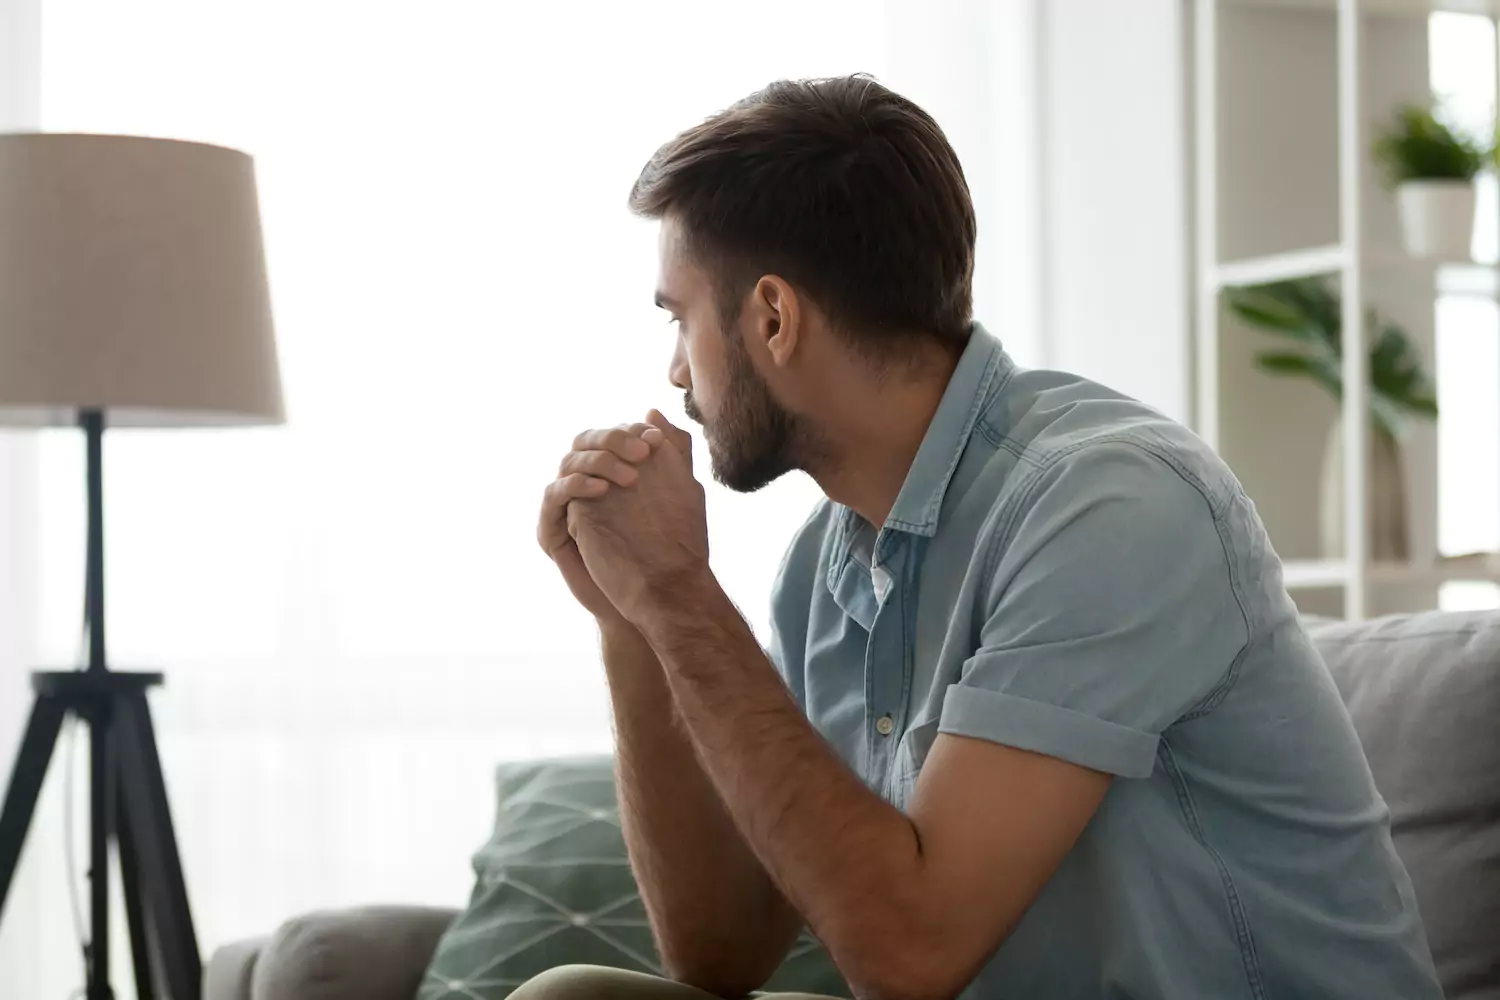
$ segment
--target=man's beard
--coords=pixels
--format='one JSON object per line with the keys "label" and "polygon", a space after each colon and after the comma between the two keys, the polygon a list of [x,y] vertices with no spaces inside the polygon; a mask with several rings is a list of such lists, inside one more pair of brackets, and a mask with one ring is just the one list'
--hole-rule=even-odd
{"label": "man's beard", "polygon": [[762,377],[756,372],[745,348],[730,331],[725,338],[729,341],[727,366],[728,372],[726,397],[712,421],[706,420],[689,391],[685,397],[685,411],[690,418],[703,425],[710,452],[713,477],[721,484],[738,492],[754,492],[799,467],[798,454],[806,436],[800,419],[776,401]]}

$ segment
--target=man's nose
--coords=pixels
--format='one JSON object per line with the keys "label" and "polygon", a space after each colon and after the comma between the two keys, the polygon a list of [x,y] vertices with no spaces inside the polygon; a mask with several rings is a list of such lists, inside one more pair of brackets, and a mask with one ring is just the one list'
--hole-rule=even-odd
{"label": "man's nose", "polygon": [[673,353],[669,365],[668,375],[669,381],[675,388],[685,391],[691,389],[690,369],[685,352],[679,342]]}

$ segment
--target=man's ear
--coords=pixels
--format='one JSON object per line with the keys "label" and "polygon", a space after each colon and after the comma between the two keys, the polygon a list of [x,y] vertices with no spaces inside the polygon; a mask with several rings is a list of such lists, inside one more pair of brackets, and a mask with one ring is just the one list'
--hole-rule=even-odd
{"label": "man's ear", "polygon": [[790,362],[798,346],[803,330],[803,312],[799,296],[794,288],[777,275],[764,275],[758,280],[750,298],[751,335],[766,350],[773,364],[785,368]]}

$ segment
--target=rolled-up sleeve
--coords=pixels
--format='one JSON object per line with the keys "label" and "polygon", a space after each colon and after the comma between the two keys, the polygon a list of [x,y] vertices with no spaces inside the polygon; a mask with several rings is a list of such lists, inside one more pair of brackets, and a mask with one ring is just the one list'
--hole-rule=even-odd
{"label": "rolled-up sleeve", "polygon": [[1164,460],[1134,443],[1107,442],[1083,447],[1045,467],[1021,498],[1009,528],[996,542],[989,609],[977,649],[945,696],[938,731],[1030,750],[1120,777],[1146,778],[1154,767],[1160,735],[1176,721],[1204,704],[1227,684],[1249,633],[1235,589],[1231,563],[1208,495]]}

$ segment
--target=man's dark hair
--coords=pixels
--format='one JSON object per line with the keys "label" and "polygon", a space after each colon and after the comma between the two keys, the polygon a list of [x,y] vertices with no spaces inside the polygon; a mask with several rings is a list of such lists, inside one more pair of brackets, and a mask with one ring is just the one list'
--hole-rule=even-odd
{"label": "man's dark hair", "polygon": [[934,334],[950,347],[964,343],[970,326],[976,224],[970,193],[957,156],[934,120],[919,107],[864,74],[846,77],[775,82],[663,145],[644,167],[630,194],[631,211],[651,219],[670,215],[682,226],[690,255],[712,276],[722,311],[733,318],[749,285],[764,274],[775,273],[807,293],[836,326],[850,334],[863,352],[880,358],[910,347],[911,335]]}

